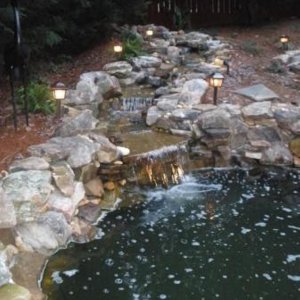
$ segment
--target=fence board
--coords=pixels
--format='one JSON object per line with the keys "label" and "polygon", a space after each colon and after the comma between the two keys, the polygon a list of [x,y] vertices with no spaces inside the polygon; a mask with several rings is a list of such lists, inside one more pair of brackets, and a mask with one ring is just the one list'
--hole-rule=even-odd
{"label": "fence board", "polygon": [[[148,22],[166,26],[170,28],[174,28],[174,11],[181,12],[181,17],[185,18],[186,15],[190,21],[186,22],[194,28],[203,26],[220,25],[227,25],[245,23],[258,20],[275,20],[284,17],[300,14],[300,1],[292,0],[288,0],[289,4],[283,5],[281,0],[272,0],[256,1],[252,2],[251,0],[153,0],[149,7],[148,18]],[[253,6],[256,9],[253,11]]]}

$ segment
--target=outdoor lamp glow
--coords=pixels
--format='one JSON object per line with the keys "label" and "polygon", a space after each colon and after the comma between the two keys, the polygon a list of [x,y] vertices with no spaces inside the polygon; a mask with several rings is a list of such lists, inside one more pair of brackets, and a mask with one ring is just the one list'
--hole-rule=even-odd
{"label": "outdoor lamp glow", "polygon": [[214,105],[217,105],[217,98],[218,88],[221,88],[223,84],[224,78],[224,76],[220,73],[214,73],[210,76],[209,81],[210,86],[214,88],[214,98],[213,96]]}
{"label": "outdoor lamp glow", "polygon": [[114,46],[114,52],[116,53],[120,53],[124,50],[123,49],[122,45],[118,44],[117,44],[115,45]]}
{"label": "outdoor lamp glow", "polygon": [[282,43],[282,48],[286,50],[288,48],[289,38],[287,35],[281,35],[280,39],[281,45]]}
{"label": "outdoor lamp glow", "polygon": [[149,28],[149,29],[146,30],[146,36],[149,37],[149,38],[153,36],[154,32],[153,30]]}
{"label": "outdoor lamp glow", "polygon": [[56,82],[53,86],[52,88],[53,96],[55,100],[64,100],[65,98],[67,89],[66,88],[64,84],[60,82]]}
{"label": "outdoor lamp glow", "polygon": [[65,86],[62,82],[56,82],[52,87],[53,96],[56,101],[56,113],[58,118],[60,118],[62,115],[62,108],[61,101],[65,99],[66,95],[67,88]]}
{"label": "outdoor lamp glow", "polygon": [[210,86],[214,87],[219,88],[221,87],[223,83],[224,77],[221,73],[213,73],[210,78],[209,80]]}

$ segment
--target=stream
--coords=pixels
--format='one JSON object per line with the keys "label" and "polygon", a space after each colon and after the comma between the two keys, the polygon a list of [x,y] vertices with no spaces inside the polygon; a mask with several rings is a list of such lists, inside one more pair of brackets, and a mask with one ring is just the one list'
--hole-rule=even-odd
{"label": "stream", "polygon": [[125,202],[130,204],[119,208],[105,217],[98,225],[102,232],[101,238],[86,244],[71,244],[51,257],[45,267],[41,283],[42,288],[49,300],[72,299],[176,299],[180,300],[203,299],[299,299],[300,289],[300,230],[299,171],[284,169],[257,169],[249,171],[240,169],[207,169],[194,171],[185,175],[180,184],[164,188],[128,187],[123,190],[122,197]]}

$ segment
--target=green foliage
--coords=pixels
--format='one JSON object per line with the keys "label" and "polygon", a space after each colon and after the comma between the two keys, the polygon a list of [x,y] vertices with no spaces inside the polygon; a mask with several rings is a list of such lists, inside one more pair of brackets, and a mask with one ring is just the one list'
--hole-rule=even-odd
{"label": "green foliage", "polygon": [[144,50],[143,49],[143,41],[137,37],[133,35],[129,36],[129,35],[122,37],[123,51],[122,58],[126,60],[128,60],[133,57],[139,56],[145,54]]}
{"label": "green foliage", "polygon": [[[40,112],[46,115],[55,112],[55,102],[51,91],[49,87],[44,83],[30,82],[26,89],[26,94],[28,101],[28,108],[29,112],[36,113]],[[25,98],[24,87],[17,89],[18,102],[24,109],[25,102]]]}
{"label": "green foliage", "polygon": [[[55,57],[58,53],[71,54],[78,53],[87,48],[92,44],[112,35],[112,23],[119,23],[137,22],[142,21],[147,8],[148,0],[127,0],[124,6],[124,0],[48,0],[46,1],[19,1],[21,12],[21,22],[23,35],[23,39],[32,49],[32,57],[45,59],[49,54]],[[0,30],[2,27],[7,33],[10,38],[2,36],[0,31],[0,46],[13,39],[13,16],[10,1],[0,3]]]}
{"label": "green foliage", "polygon": [[246,52],[253,55],[254,56],[258,55],[261,51],[259,47],[258,47],[256,42],[251,40],[246,40],[248,41],[244,41],[241,45],[241,49]]}

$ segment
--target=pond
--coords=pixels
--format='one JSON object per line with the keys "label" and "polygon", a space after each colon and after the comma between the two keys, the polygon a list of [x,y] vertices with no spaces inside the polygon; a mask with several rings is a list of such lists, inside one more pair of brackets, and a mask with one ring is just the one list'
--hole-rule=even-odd
{"label": "pond", "polygon": [[205,299],[299,299],[300,291],[300,174],[297,170],[273,169],[259,169],[250,171],[238,169],[207,169],[200,171],[194,171],[185,176],[181,184],[173,186],[168,189],[159,188],[151,189],[134,187],[125,191],[123,196],[132,203],[129,207],[122,207],[106,216],[98,225],[103,231],[101,238],[86,244],[70,244],[68,248],[60,251],[51,257],[45,268],[41,286],[50,299],[141,299],[176,299],[180,300]]}

